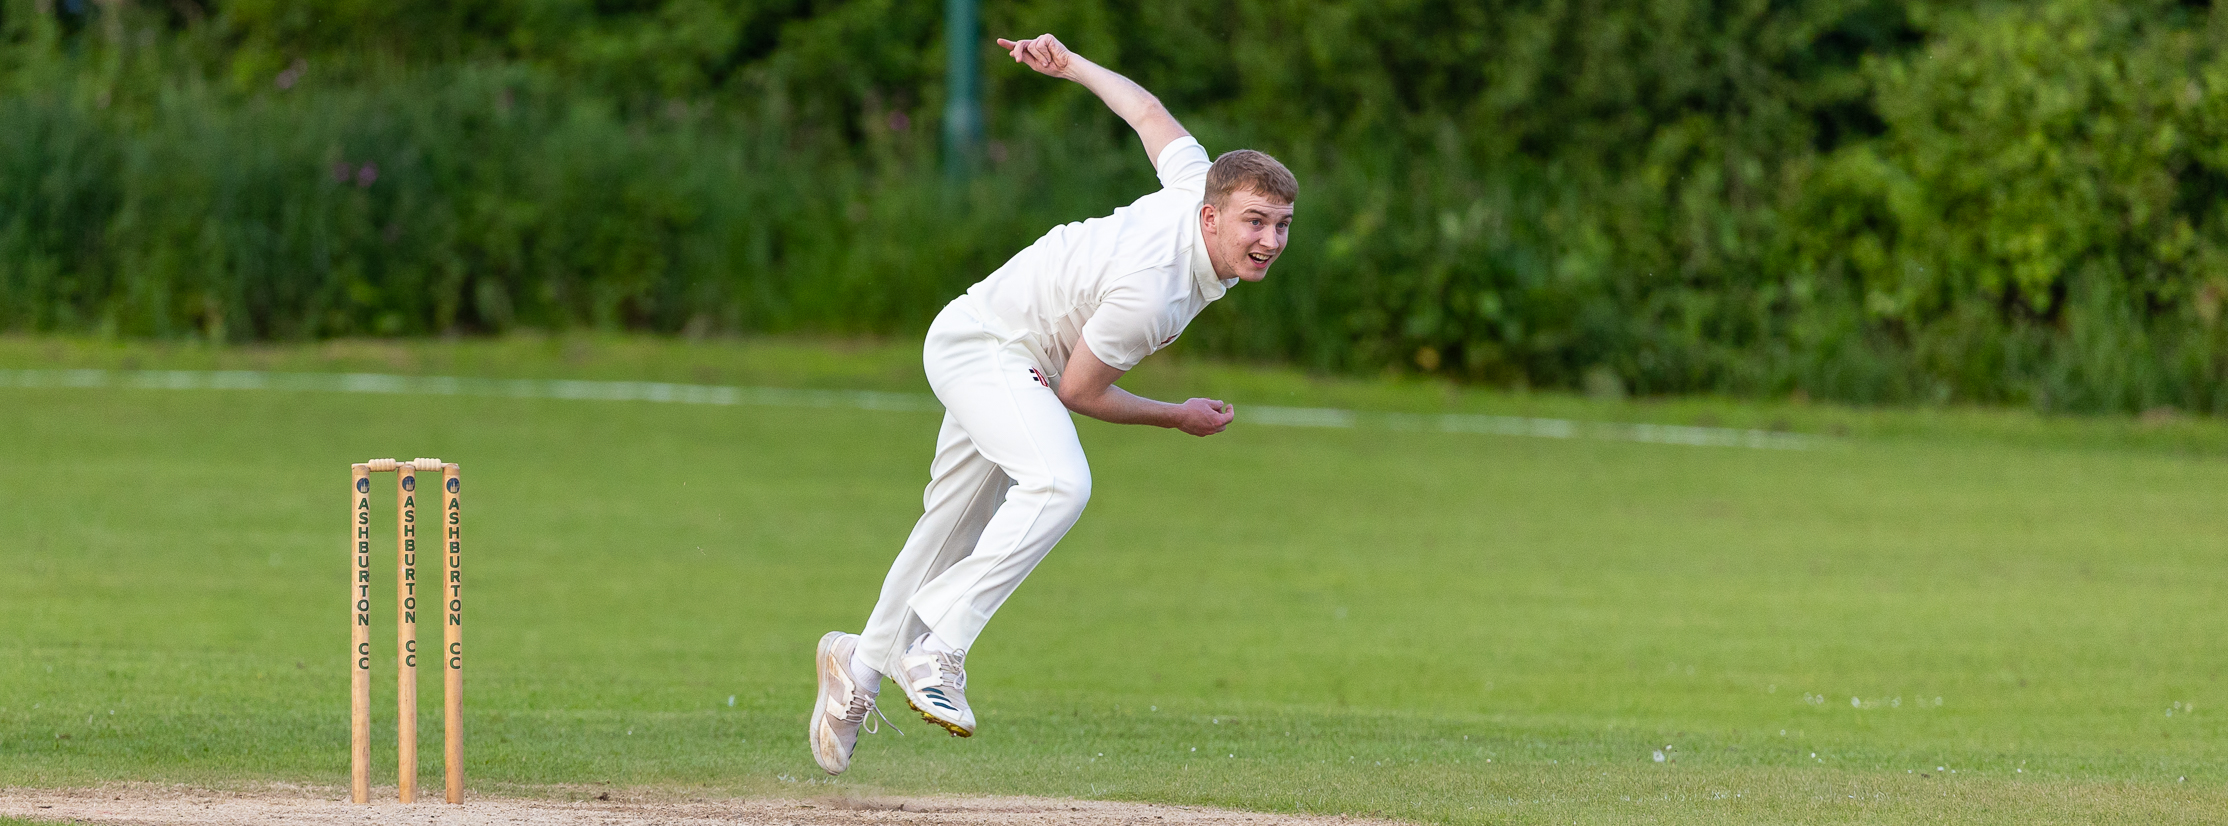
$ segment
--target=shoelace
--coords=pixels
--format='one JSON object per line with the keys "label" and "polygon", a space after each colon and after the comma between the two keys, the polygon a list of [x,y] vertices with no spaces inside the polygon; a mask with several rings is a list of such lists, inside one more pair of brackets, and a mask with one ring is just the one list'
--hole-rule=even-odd
{"label": "shoelace", "polygon": [[[880,710],[875,698],[862,692],[855,692],[846,709],[843,719],[847,722],[861,725],[861,730],[870,734],[878,734],[880,725],[867,717],[870,712],[883,723],[889,723],[888,719]],[[902,737],[905,733],[891,724],[892,729]]]}
{"label": "shoelace", "polygon": [[963,693],[966,686],[966,677],[963,666],[966,651],[960,650],[953,652],[936,652],[936,657],[942,681]]}

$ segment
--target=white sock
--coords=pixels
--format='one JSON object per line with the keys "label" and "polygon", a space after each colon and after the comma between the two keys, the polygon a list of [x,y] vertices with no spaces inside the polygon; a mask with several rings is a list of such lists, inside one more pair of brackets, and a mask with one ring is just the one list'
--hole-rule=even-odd
{"label": "white sock", "polygon": [[957,653],[960,649],[949,644],[931,630],[921,644],[923,649],[932,653]]}
{"label": "white sock", "polygon": [[854,680],[871,695],[878,695],[882,683],[883,675],[877,670],[867,665],[855,651],[848,665],[849,670]]}

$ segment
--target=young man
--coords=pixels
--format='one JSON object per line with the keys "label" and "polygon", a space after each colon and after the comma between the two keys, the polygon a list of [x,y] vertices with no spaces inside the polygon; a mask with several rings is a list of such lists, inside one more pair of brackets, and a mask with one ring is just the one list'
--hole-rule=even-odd
{"label": "young man", "polygon": [[924,365],[931,386],[946,409],[920,519],[893,564],[862,635],[831,632],[820,640],[815,661],[819,687],[808,736],[817,763],[831,775],[846,771],[862,724],[874,709],[884,674],[894,678],[915,712],[960,737],[972,736],[977,721],[965,697],[964,653],[999,606],[1079,517],[1090,494],[1090,474],[1069,411],[1120,424],[1153,424],[1203,437],[1220,432],[1234,419],[1234,407],[1205,397],[1172,404],[1137,397],[1113,385],[1144,357],[1170,344],[1199,312],[1238,281],[1261,281],[1285,245],[1298,185],[1286,167],[1259,151],[1235,150],[1210,163],[1206,152],[1151,94],[1129,80],[1070,52],[1052,35],[1018,41],[998,40],[1018,63],[1089,88],[1138,133],[1164,187],[1106,217],[1056,227],[946,307],[934,321],[925,342]]}

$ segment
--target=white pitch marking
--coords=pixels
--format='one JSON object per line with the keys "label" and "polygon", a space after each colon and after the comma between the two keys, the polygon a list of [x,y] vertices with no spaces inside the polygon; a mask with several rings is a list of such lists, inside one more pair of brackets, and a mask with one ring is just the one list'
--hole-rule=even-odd
{"label": "white pitch marking", "polygon": [[[118,388],[176,390],[263,390],[382,394],[443,395],[801,408],[834,408],[905,412],[938,412],[944,408],[929,394],[615,381],[508,379],[356,373],[294,373],[251,371],[116,371],[96,369],[0,369],[0,388]],[[1242,405],[1246,423],[1279,427],[1361,428],[1538,438],[1603,440],[1691,446],[1786,450],[1810,450],[1830,442],[1825,437],[1762,430],[1605,422],[1475,414],[1420,414],[1374,413],[1340,409]]]}

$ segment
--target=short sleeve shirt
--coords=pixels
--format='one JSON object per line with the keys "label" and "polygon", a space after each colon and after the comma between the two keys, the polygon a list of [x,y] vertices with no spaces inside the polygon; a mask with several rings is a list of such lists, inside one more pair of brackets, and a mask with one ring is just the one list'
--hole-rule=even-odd
{"label": "short sleeve shirt", "polygon": [[1080,339],[1103,363],[1120,370],[1132,370],[1143,358],[1171,344],[1206,305],[1222,296],[1237,279],[1215,279],[1197,224],[1210,160],[1198,141],[1187,136],[1170,143],[1158,157],[1157,172],[1162,188],[1104,217],[1057,226],[967,291],[993,315],[1028,340],[1048,375],[1058,376]]}

